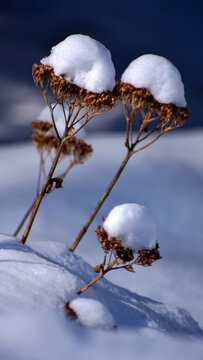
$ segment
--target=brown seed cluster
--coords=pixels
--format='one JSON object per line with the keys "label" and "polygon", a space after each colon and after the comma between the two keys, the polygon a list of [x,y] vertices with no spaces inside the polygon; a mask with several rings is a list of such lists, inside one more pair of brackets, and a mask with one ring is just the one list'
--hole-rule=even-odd
{"label": "brown seed cluster", "polygon": [[60,140],[56,137],[52,135],[49,135],[48,132],[53,126],[51,123],[44,121],[33,121],[31,124],[33,131],[30,135],[33,143],[39,152],[41,152],[46,149],[47,153],[49,153],[54,149],[56,150],[60,144]]}
{"label": "brown seed cluster", "polygon": [[[45,149],[49,155],[52,150],[56,150],[60,144],[60,140],[56,136],[50,135],[47,133],[53,126],[49,122],[37,121],[33,121],[31,125],[32,125],[33,131],[31,134],[31,138],[35,146],[40,153]],[[82,140],[72,136],[64,142],[61,153],[61,157],[68,156],[72,156],[74,163],[79,164],[83,164],[89,158],[93,151],[92,146],[86,143]]]}
{"label": "brown seed cluster", "polygon": [[150,250],[139,250],[138,253],[139,255],[137,259],[136,260],[136,264],[146,266],[151,266],[153,262],[162,258],[160,255],[159,251],[159,247],[158,243],[157,243],[155,248]]}
{"label": "brown seed cluster", "polygon": [[110,91],[105,92],[98,94],[89,91],[83,88],[78,87],[77,85],[73,84],[68,81],[64,79],[63,75],[61,76],[56,76],[52,67],[42,65],[34,64],[32,71],[34,81],[37,87],[38,87],[40,83],[41,89],[44,89],[44,82],[48,83],[52,91],[57,97],[58,101],[63,97],[67,103],[76,103],[78,102],[88,108],[97,111],[106,109],[108,110],[112,108],[115,104],[116,98],[114,93]]}
{"label": "brown seed cluster", "polygon": [[[118,257],[119,259],[117,263],[124,264],[126,265],[123,267],[127,270],[134,273],[133,265],[151,266],[154,261],[161,259],[159,251],[159,246],[157,242],[156,247],[150,250],[143,250],[133,251],[130,249],[123,247],[118,239],[114,238],[108,238],[107,232],[98,225],[95,231],[97,238],[106,254],[112,251],[114,255],[114,257]],[[94,268],[96,272],[100,272],[102,267],[102,263],[99,268],[96,267]],[[127,264],[128,262],[132,262],[129,264]]]}
{"label": "brown seed cluster", "polygon": [[121,82],[117,82],[114,91],[116,97],[120,98],[121,102],[123,99],[130,107],[136,105],[136,109],[140,111],[146,115],[146,118],[154,118],[155,116],[160,119],[161,124],[161,128],[164,128],[170,124],[170,126],[175,127],[182,126],[187,119],[189,114],[189,110],[185,107],[178,107],[173,104],[163,104],[158,102],[147,89],[143,88],[136,88],[129,84]]}
{"label": "brown seed cluster", "polygon": [[133,251],[122,246],[120,241],[118,239],[114,238],[109,239],[108,236],[108,235],[104,229],[101,229],[101,227],[99,224],[95,230],[96,236],[102,247],[105,253],[108,253],[111,249],[113,252],[115,257],[117,257],[121,260],[119,261],[124,264],[124,263],[132,261],[134,258],[134,256]]}

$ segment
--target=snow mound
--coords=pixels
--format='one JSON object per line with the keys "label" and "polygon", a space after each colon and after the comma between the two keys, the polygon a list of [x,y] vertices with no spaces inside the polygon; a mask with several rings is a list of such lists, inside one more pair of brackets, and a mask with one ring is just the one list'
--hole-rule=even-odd
{"label": "snow mound", "polygon": [[[54,118],[56,126],[58,132],[60,137],[62,138],[64,133],[65,127],[65,120],[62,106],[59,104],[57,104],[53,111]],[[52,120],[50,110],[48,106],[45,106],[39,114],[37,118],[38,121],[47,121],[51,123],[52,125]],[[77,138],[78,136],[81,140],[85,137],[86,133],[83,127],[76,135]],[[67,119],[69,114],[69,110],[66,104],[64,106],[66,118]],[[74,127],[74,131],[77,131],[80,127],[81,126],[81,122],[77,123],[76,123]],[[49,132],[50,135],[56,135],[55,132],[54,128],[51,128]],[[76,112],[77,111],[73,112],[72,118],[73,118]],[[51,104],[53,108],[55,104]]]}
{"label": "snow mound", "polygon": [[165,103],[167,104],[171,103],[177,106],[182,107],[186,107],[186,102],[184,92],[184,86],[181,79],[181,76],[178,70],[170,61],[163,57],[157,55],[147,54],[139,57],[130,63],[126,70],[124,72],[121,78],[121,82],[127,83],[137,88],[146,88],[153,95],[155,99],[161,103]]}
{"label": "snow mound", "polygon": [[122,245],[127,248],[135,251],[145,249],[152,250],[156,245],[157,235],[156,226],[155,222],[152,216],[146,207],[140,205],[135,203],[130,203],[128,204],[124,204],[114,207],[110,212],[103,224],[103,228],[107,233],[109,238],[115,237],[120,240]]}
{"label": "snow mound", "polygon": [[99,301],[87,298],[76,298],[70,302],[69,306],[74,310],[78,317],[80,323],[85,326],[90,327],[96,327],[107,330],[111,329],[115,327],[115,322],[112,316],[106,307]]}
{"label": "snow mound", "polygon": [[51,49],[51,54],[47,57],[41,59],[41,64],[53,67],[54,71],[57,76],[63,75],[67,81],[75,84],[80,87],[95,93],[105,92],[109,90],[112,91],[115,85],[115,71],[110,52],[104,45],[88,36],[77,34],[79,35],[71,35]]}
{"label": "snow mound", "polygon": [[[16,239],[1,234],[0,239],[0,296],[1,300],[0,305],[0,325],[2,316],[10,314],[53,311],[60,317],[64,318],[63,307],[66,302],[74,302],[77,291],[93,279],[96,275],[92,268],[80,258],[68,251],[67,246],[61,242],[37,241],[31,243],[32,247],[20,244]],[[100,311],[100,315],[104,310],[106,323],[110,324],[111,319],[107,316],[107,310],[111,314],[118,327],[129,327],[138,331],[151,330],[171,335],[174,334],[198,336],[202,336],[202,331],[186,310],[179,308],[165,305],[145,297],[143,297],[117,286],[104,279],[100,279],[95,285],[90,288],[82,295],[81,299],[89,298],[85,306],[81,306],[80,310],[82,315],[82,309],[90,307],[90,298],[103,304],[106,310],[101,306]],[[101,326],[101,316],[90,320],[88,327],[92,324]],[[78,309],[82,302],[75,305]],[[99,308],[98,304],[93,307]]]}

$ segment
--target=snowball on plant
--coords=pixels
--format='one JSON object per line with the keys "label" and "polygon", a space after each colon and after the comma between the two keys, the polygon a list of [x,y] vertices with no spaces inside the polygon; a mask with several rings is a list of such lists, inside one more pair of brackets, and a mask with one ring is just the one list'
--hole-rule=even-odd
{"label": "snowball on plant", "polygon": [[165,58],[161,56],[151,54],[143,55],[132,61],[124,72],[121,78],[121,82],[127,83],[137,88],[144,88],[148,90],[158,102],[166,104],[173,104],[179,107],[186,107],[186,102],[184,92],[184,86],[181,79],[181,76],[178,70],[170,61]]}
{"label": "snowball on plant", "polygon": [[161,258],[158,248],[156,227],[154,219],[148,210],[143,206],[133,203],[128,204],[124,204],[114,207],[106,218],[103,218],[103,227],[99,226],[95,229],[96,236],[104,251],[104,258],[102,263],[94,267],[95,272],[99,273],[99,275],[77,292],[79,296],[109,271],[123,268],[131,272],[135,272],[133,265],[151,266],[153,262]]}
{"label": "snowball on plant", "polygon": [[111,314],[104,304],[99,301],[93,299],[87,298],[77,298],[68,303],[64,307],[65,312],[67,317],[71,319],[78,319],[79,323],[84,326],[104,329],[105,330],[109,330],[115,328],[115,322]]}
{"label": "snowball on plant", "polygon": [[156,245],[157,235],[157,231],[155,222],[151,214],[147,208],[138,204],[134,203],[127,203],[129,204],[124,204],[114,207],[110,212],[103,224],[103,228],[106,232],[110,241],[113,237],[120,241],[123,247],[136,251],[145,249],[148,250],[154,249]]}
{"label": "snowball on plant", "polygon": [[104,45],[88,36],[77,34],[68,37],[63,41],[51,48],[51,54],[47,57],[41,59],[41,64],[53,67],[55,75],[64,77],[68,81],[80,87],[95,93],[100,93],[108,91],[112,91],[115,85],[115,69],[111,59],[111,55],[109,50]]}

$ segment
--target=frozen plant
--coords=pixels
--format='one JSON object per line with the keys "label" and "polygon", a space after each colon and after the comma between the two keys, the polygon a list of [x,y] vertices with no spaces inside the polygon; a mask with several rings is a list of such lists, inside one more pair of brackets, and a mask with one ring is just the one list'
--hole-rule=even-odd
{"label": "frozen plant", "polygon": [[[110,52],[99,42],[87,36],[81,35],[72,35],[51,49],[51,55],[41,60],[41,65],[33,64],[33,78],[36,86],[41,92],[45,100],[50,112],[52,124],[48,121],[36,121],[32,123],[33,130],[32,137],[33,142],[40,154],[40,166],[37,196],[15,233],[15,236],[24,223],[27,214],[30,214],[27,226],[21,238],[21,243],[25,243],[42,200],[47,193],[51,192],[54,187],[59,188],[62,186],[63,176],[53,176],[58,163],[64,155],[76,154],[78,162],[83,162],[84,156],[81,157],[81,149],[84,150],[82,140],[77,140],[76,136],[95,115],[100,114],[111,109],[115,103],[115,97],[111,91],[114,87],[115,83],[115,70],[111,58]],[[64,119],[64,131],[61,131],[62,126],[58,127],[57,121],[55,121],[55,108],[61,106]],[[44,156],[45,152],[51,159],[51,165],[46,174],[44,167]],[[43,184],[40,189],[41,173],[44,177]],[[48,133],[53,126],[54,131],[54,135]]]}
{"label": "frozen plant", "polygon": [[107,218],[103,218],[103,226],[98,226],[96,230],[96,236],[104,251],[104,261],[93,269],[100,274],[88,284],[83,287],[77,294],[80,295],[108,272],[112,270],[121,269],[126,269],[127,271],[134,272],[133,266],[136,265],[150,266],[155,261],[161,258],[158,249],[156,225],[154,220],[147,208],[135,203],[131,203],[127,204],[124,204],[114,207],[110,212]]}
{"label": "frozen plant", "polygon": [[[69,250],[74,251],[100,208],[112,189],[131,157],[136,153],[148,147],[170,130],[180,126],[187,120],[188,114],[184,93],[184,87],[179,72],[171,62],[164,58],[156,55],[144,55],[133,61],[124,72],[119,82],[115,83],[115,72],[110,53],[103,45],[87,36],[81,35],[72,35],[53,48],[50,55],[42,59],[40,65],[33,64],[33,78],[36,86],[41,92],[46,102],[47,107],[32,124],[33,131],[31,135],[32,141],[40,155],[40,165],[36,198],[15,233],[16,235],[29,215],[28,223],[21,239],[21,243],[25,243],[42,200],[48,194],[54,190],[62,187],[64,178],[72,167],[79,163],[84,163],[92,152],[92,148],[77,136],[94,116],[109,110],[115,105],[116,99],[122,103],[126,121],[126,134],[124,143],[126,150],[126,154],[118,170]],[[93,269],[99,274],[93,280],[76,293],[80,295],[108,272],[122,268],[133,273],[135,265],[149,266],[155,261],[161,258],[157,241],[156,228],[153,218],[146,208],[137,204],[124,204],[114,208],[107,217],[103,219],[103,225],[96,228],[96,236],[104,252],[103,262]],[[68,317],[77,318],[79,323],[94,326],[94,318],[91,313],[87,316],[89,309],[93,307],[98,315],[110,321],[107,326],[113,326],[113,321],[108,315],[102,304],[89,299],[76,299],[64,306],[65,313]],[[68,159],[66,170],[61,174],[55,174],[58,163],[63,159]],[[45,162],[48,158],[52,165],[47,169]]]}
{"label": "frozen plant", "polygon": [[126,154],[120,166],[109,185],[99,200],[95,208],[90,215],[87,221],[80,231],[75,240],[70,248],[71,252],[75,250],[94,218],[100,208],[114,186],[129,160],[134,154],[146,148],[157,140],[163,135],[169,131],[184,124],[187,119],[189,111],[186,107],[186,103],[184,95],[184,88],[179,72],[174,65],[165,58],[155,55],[143,55],[131,63],[124,72],[121,78],[121,81],[116,84],[114,91],[116,96],[122,103],[126,120],[126,138],[125,140]]}
{"label": "frozen plant", "polygon": [[[46,176],[46,164],[48,160],[53,161],[56,151],[59,146],[60,142],[52,123],[51,116],[48,106],[46,106],[41,112],[36,120],[31,123],[33,131],[32,130],[31,137],[32,141],[40,156],[40,162],[37,185],[37,194],[39,194],[42,177],[45,182]],[[76,135],[70,137],[64,144],[58,162],[65,160],[67,164],[67,169],[57,176],[50,178],[45,194],[46,196],[55,190],[62,188],[62,184],[65,177],[74,166],[78,164],[84,164],[88,159],[93,151],[92,147]],[[65,123],[63,109],[67,118],[68,115],[68,109],[66,105],[64,105],[64,109],[59,103],[54,108],[54,104],[52,104],[55,124],[59,135],[62,137],[65,130]],[[34,200],[13,235],[17,236],[22,227],[33,209],[36,200]],[[84,138],[85,131],[81,128],[81,134]],[[74,128],[76,132],[79,126],[77,122]]]}
{"label": "frozen plant", "polygon": [[65,80],[89,91],[99,94],[103,92],[112,91],[115,85],[115,70],[111,58],[111,54],[109,50],[99,42],[85,35],[71,35],[57,45],[52,48],[49,56],[42,59],[41,62],[43,65],[52,67],[56,76],[63,76]]}

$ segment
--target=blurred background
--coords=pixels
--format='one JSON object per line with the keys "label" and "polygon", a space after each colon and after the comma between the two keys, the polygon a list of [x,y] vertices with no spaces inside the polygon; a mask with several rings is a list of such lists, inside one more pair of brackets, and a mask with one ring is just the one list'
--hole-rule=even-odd
{"label": "blurred background", "polygon": [[[1,3],[0,16],[0,40],[1,46],[0,69],[0,143],[4,143],[29,139],[30,122],[35,119],[45,104],[40,93],[36,89],[32,80],[32,66],[35,62],[39,63],[41,58],[49,55],[51,47],[63,40],[68,36],[75,33],[80,33],[91,36],[104,44],[111,52],[117,75],[116,75],[118,81],[122,73],[133,59],[145,53],[154,53],[168,58],[180,70],[183,81],[185,85],[186,97],[191,113],[188,121],[184,128],[198,127],[202,125],[202,108],[201,103],[203,92],[202,57],[202,17],[203,3],[199,1],[149,0],[138,1],[134,0],[119,1],[107,0],[99,1],[66,0],[48,1],[14,0]],[[118,107],[100,119],[92,122],[89,131],[107,130],[120,131],[126,127],[120,111]]]}

